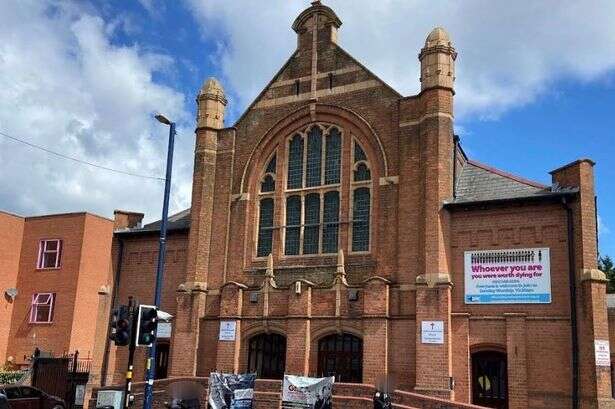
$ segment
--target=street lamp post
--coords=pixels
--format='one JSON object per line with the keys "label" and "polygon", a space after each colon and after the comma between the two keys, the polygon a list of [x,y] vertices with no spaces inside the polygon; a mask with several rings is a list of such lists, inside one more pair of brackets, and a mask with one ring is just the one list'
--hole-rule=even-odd
{"label": "street lamp post", "polygon": [[[166,240],[169,202],[171,182],[174,142],[176,132],[175,123],[171,121],[162,114],[156,114],[155,117],[159,122],[169,126],[169,136],[167,157],[165,183],[163,204],[159,243],[159,252],[156,275],[156,280],[154,305],[160,309],[166,246]],[[153,386],[155,375],[156,349],[157,341],[155,337],[153,344],[149,348],[149,354],[146,366],[147,369],[143,409],[152,409],[153,397]]]}

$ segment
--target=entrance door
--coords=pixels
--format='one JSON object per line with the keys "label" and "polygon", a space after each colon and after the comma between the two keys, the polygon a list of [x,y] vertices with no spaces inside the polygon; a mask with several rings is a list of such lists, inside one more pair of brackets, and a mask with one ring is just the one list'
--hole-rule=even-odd
{"label": "entrance door", "polygon": [[248,361],[248,372],[256,372],[258,377],[264,379],[283,379],[285,370],[286,350],[286,338],[278,334],[273,333],[269,334],[262,334],[252,337],[249,342]]}
{"label": "entrance door", "polygon": [[168,368],[170,345],[168,342],[158,342],[156,346],[156,358],[155,379],[163,379],[167,378],[168,374]]}
{"label": "entrance door", "polygon": [[472,403],[488,407],[500,409],[508,409],[507,380],[507,359],[505,353],[493,351],[483,351],[472,354]]}
{"label": "entrance door", "polygon": [[334,334],[321,339],[318,346],[318,376],[335,376],[336,382],[357,383],[362,383],[363,344],[361,339],[351,334]]}

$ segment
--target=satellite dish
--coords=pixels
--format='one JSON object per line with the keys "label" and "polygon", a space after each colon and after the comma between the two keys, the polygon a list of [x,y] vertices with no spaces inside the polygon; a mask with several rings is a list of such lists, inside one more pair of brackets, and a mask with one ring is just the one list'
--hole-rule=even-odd
{"label": "satellite dish", "polygon": [[18,290],[15,288],[9,288],[5,290],[5,295],[11,299],[11,301],[14,301],[18,293]]}

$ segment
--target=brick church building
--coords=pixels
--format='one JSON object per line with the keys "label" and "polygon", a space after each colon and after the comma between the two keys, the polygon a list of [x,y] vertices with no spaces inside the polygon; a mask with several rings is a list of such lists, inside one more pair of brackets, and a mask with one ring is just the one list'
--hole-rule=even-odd
{"label": "brick church building", "polygon": [[[256,371],[260,378],[280,379],[284,373],[315,376],[334,375],[340,383],[374,384],[382,374],[393,376],[397,389],[496,408],[570,408],[575,398],[582,408],[612,407],[604,274],[598,271],[593,161],[584,158],[552,171],[552,185],[546,186],[493,168],[468,158],[454,132],[455,61],[458,55],[448,34],[439,27],[430,32],[419,55],[421,92],[403,97],[337,44],[341,21],[332,9],[316,1],[293,21],[298,48],[233,126],[224,123],[227,100],[220,82],[209,78],[198,94],[192,208],[171,217],[162,308],[174,315],[171,336],[160,340],[159,376],[206,376],[212,371],[240,372]],[[125,303],[129,294],[151,303],[159,223],[134,228],[142,215],[128,213],[126,228],[116,232],[114,241],[115,291],[101,291],[100,317],[103,322],[111,304]],[[127,351],[101,345],[94,378],[103,383],[121,382]],[[137,359],[137,376],[143,371]]]}

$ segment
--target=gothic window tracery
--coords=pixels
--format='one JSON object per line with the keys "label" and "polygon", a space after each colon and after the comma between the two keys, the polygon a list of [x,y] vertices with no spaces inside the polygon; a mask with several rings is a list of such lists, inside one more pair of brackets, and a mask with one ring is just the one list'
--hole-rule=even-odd
{"label": "gothic window tracery", "polygon": [[[342,127],[330,124],[317,123],[292,133],[286,140],[285,149],[276,148],[261,174],[259,198],[258,225],[256,252],[257,257],[264,257],[271,253],[276,240],[281,240],[280,247],[283,256],[303,256],[338,253],[341,245],[341,229],[348,229],[348,245],[350,252],[369,252],[372,181],[372,172],[367,155],[355,137]],[[344,161],[350,174],[343,176],[342,171]],[[274,201],[281,198],[284,202],[277,206]],[[282,214],[274,216],[274,208],[280,210]],[[273,231],[280,228],[280,234],[274,237]],[[349,139],[344,152],[344,137]],[[278,162],[282,162],[279,170],[276,174]]]}
{"label": "gothic window tracery", "polygon": [[369,251],[370,241],[370,222],[371,200],[371,171],[364,151],[355,139],[354,144],[353,166],[352,213],[351,231],[352,229],[351,250],[354,252],[364,252]]}
{"label": "gothic window tracery", "polygon": [[260,189],[261,197],[259,203],[259,222],[257,256],[260,257],[266,256],[271,253],[273,240],[274,220],[274,196],[276,184],[275,182],[277,162],[275,153],[269,161],[267,165],[263,176],[260,183]]}

